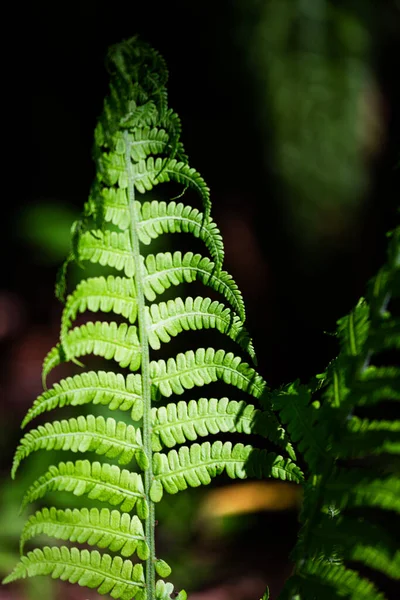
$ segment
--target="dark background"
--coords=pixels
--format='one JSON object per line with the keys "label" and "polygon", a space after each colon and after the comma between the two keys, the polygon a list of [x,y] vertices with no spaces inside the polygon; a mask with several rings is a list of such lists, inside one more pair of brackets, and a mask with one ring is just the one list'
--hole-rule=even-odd
{"label": "dark background", "polygon": [[[394,169],[400,146],[400,115],[397,86],[400,69],[399,9],[395,2],[354,2],[346,3],[365,25],[373,42],[368,62],[378,90],[379,101],[367,100],[379,131],[371,148],[361,159],[369,178],[354,230],[342,238],[340,229],[326,241],[321,233],[310,254],[297,240],[297,233],[288,219],[283,186],[267,157],[274,153],[275,130],[268,103],[260,102],[260,86],[247,59],[251,28],[257,19],[257,2],[239,3],[224,0],[173,2],[35,2],[14,8],[2,28],[12,35],[3,53],[4,77],[3,147],[11,165],[3,166],[2,277],[0,288],[0,337],[3,366],[0,382],[2,390],[1,414],[4,426],[2,459],[5,478],[18,436],[18,423],[40,389],[40,363],[45,353],[57,339],[60,309],[52,294],[58,263],[35,236],[32,206],[61,207],[40,222],[62,238],[85,201],[94,173],[91,152],[93,130],[109,83],[103,60],[109,45],[137,33],[162,53],[170,70],[169,103],[181,117],[184,143],[191,163],[204,177],[211,189],[212,213],[223,234],[226,251],[225,266],[242,290],[248,313],[247,325],[253,337],[262,374],[273,387],[300,377],[303,381],[323,370],[336,351],[336,339],[323,332],[334,332],[336,320],[348,311],[364,293],[366,283],[385,259],[385,233],[396,223],[396,204],[399,198],[399,172]],[[284,557],[294,540],[296,516],[293,512],[283,518],[280,514],[250,522],[245,536],[277,535],[275,542],[258,540],[260,572],[275,555]],[[277,569],[282,577],[287,567],[279,557]],[[219,579],[231,578],[233,569],[226,568]],[[237,566],[238,558],[230,558],[227,550],[227,562]],[[63,226],[53,220],[58,215],[63,218]],[[210,585],[219,583],[212,575]]]}

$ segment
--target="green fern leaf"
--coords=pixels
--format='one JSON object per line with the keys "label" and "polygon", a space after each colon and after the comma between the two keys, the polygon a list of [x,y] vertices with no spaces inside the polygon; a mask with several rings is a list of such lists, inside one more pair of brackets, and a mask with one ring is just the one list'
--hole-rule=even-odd
{"label": "green fern leaf", "polygon": [[256,450],[250,445],[245,446],[240,443],[234,446],[229,442],[216,441],[212,444],[205,442],[201,444],[194,444],[189,447],[183,446],[178,451],[172,450],[167,454],[157,453],[153,454],[154,462],[153,467],[154,477],[161,482],[164,488],[168,493],[173,494],[191,487],[210,484],[212,478],[220,474],[225,470],[229,477],[243,479],[249,476],[249,469],[252,476],[261,477],[273,477],[291,481],[300,482],[302,478],[301,470],[290,460],[272,453]]}
{"label": "green fern leaf", "polygon": [[227,335],[241,346],[243,350],[247,351],[252,359],[255,360],[255,351],[251,340],[240,318],[232,314],[229,308],[218,302],[207,298],[198,297],[194,299],[189,297],[184,301],[179,298],[146,307],[147,329],[150,346],[157,351],[161,346],[161,342],[166,343],[184,330],[197,330],[214,328]]}
{"label": "green fern leaf", "polygon": [[333,598],[344,597],[354,600],[385,600],[385,596],[377,590],[376,586],[370,581],[362,577],[355,571],[347,568],[343,565],[326,562],[319,562],[307,560],[302,568],[300,576],[301,580],[301,589],[305,593],[305,597],[314,594],[314,597],[323,598]]}
{"label": "green fern leaf", "polygon": [[46,383],[47,377],[51,371],[65,360],[65,354],[62,347],[60,343],[59,343],[49,351],[45,358],[43,362],[42,369],[42,384],[44,389],[46,389]]}
{"label": "green fern leaf", "polygon": [[130,216],[128,196],[126,188],[101,188],[98,184],[94,184],[91,194],[88,201],[91,211],[94,215],[96,224],[100,227],[103,227],[105,223],[111,223],[123,231],[129,229],[130,223]]}
{"label": "green fern leaf", "polygon": [[131,154],[131,158],[136,162],[146,159],[149,156],[163,153],[167,148],[170,136],[164,129],[160,129],[156,127],[151,128],[149,127],[145,127],[141,128],[136,128],[132,133],[132,138],[130,142]]}
{"label": "green fern leaf", "polygon": [[91,462],[87,460],[79,460],[74,463],[70,461],[66,463],[61,462],[56,466],[51,466],[45,474],[35,481],[25,494],[22,504],[22,509],[28,504],[44,496],[47,492],[56,490],[72,492],[77,496],[85,494],[90,498],[109,503],[114,506],[119,504],[121,510],[128,512],[133,508],[139,498],[143,498],[144,490],[141,476],[137,473],[129,471],[107,463]]}
{"label": "green fern leaf", "polygon": [[372,420],[366,419],[362,419],[353,416],[348,420],[347,427],[347,431],[342,434],[339,441],[333,447],[336,454],[342,458],[352,458],[385,453],[392,454],[400,454],[400,421]]}
{"label": "green fern leaf", "polygon": [[[86,355],[92,354],[103,357],[109,360],[114,360],[122,367],[128,367],[133,371],[138,369],[140,365],[140,353],[141,351],[136,326],[128,326],[125,322],[118,325],[114,322],[109,323],[105,322],[89,322],[68,332],[65,338],[64,343],[62,348],[65,356],[65,360],[71,360]],[[60,354],[60,363],[63,357]]]}
{"label": "green fern leaf", "polygon": [[310,468],[314,473],[317,464],[322,458],[326,456],[327,448],[327,434],[324,424],[318,423],[318,409],[310,403],[311,395],[309,389],[297,381],[287,386],[281,390],[274,392],[268,397],[274,409],[278,411],[282,422],[287,425],[288,431],[293,442],[298,443],[298,449],[302,453]]}
{"label": "green fern leaf", "polygon": [[362,540],[365,536],[365,529],[361,534],[361,540],[349,551],[348,556],[349,560],[356,561],[365,565],[370,568],[381,572],[395,580],[400,580],[400,551],[397,547],[393,547],[393,542],[389,538],[385,544],[381,539],[376,545],[369,545]]}
{"label": "green fern leaf", "polygon": [[393,401],[400,401],[400,369],[395,367],[378,367],[371,365],[361,372],[358,378],[354,383],[354,391],[356,398],[357,405],[362,406],[375,404],[389,397]]}
{"label": "green fern leaf", "polygon": [[20,462],[32,453],[40,449],[50,450],[60,450],[76,452],[84,452],[91,451],[109,458],[116,458],[120,464],[128,464],[137,453],[142,450],[141,431],[140,429],[121,421],[117,422],[112,418],[106,419],[102,416],[95,417],[91,414],[86,417],[82,415],[72,419],[48,423],[28,432],[22,440],[15,454],[12,471],[13,479]]}
{"label": "green fern leaf", "polygon": [[224,249],[221,235],[216,225],[211,218],[206,222],[204,216],[199,210],[182,203],[170,202],[168,204],[164,202],[153,201],[139,204],[138,211],[141,216],[138,225],[138,234],[141,242],[145,244],[150,244],[152,240],[165,233],[178,233],[183,232],[190,233],[204,242],[210,254],[218,269],[221,267],[224,257]]}
{"label": "green fern leaf", "polygon": [[240,291],[230,275],[224,271],[216,272],[216,267],[208,258],[189,252],[183,255],[177,251],[172,255],[168,253],[160,253],[156,255],[148,255],[145,261],[146,273],[144,279],[144,292],[147,300],[154,301],[157,294],[162,294],[173,285],[178,285],[182,283],[188,283],[198,280],[222,294],[232,306],[244,323],[245,317],[244,303]]}
{"label": "green fern leaf", "polygon": [[171,358],[166,362],[162,360],[150,362],[150,375],[152,382],[152,391],[154,399],[158,399],[158,393],[165,397],[169,397],[173,394],[181,394],[187,389],[191,389],[196,386],[202,386],[220,380],[252,395],[259,399],[267,389],[266,383],[260,375],[246,363],[232,353],[219,350],[199,348],[196,352],[190,351],[178,354],[176,359]]}
{"label": "green fern leaf", "polygon": [[136,421],[141,420],[143,413],[143,402],[141,396],[141,376],[137,374],[128,374],[126,378],[121,374],[101,371],[95,372],[91,371],[63,379],[36,399],[33,405],[29,410],[22,423],[22,427],[26,426],[29,422],[41,414],[59,407],[68,406],[80,406],[90,403],[104,405],[111,410],[132,411],[132,419]]}
{"label": "green fern leaf", "polygon": [[97,231],[87,231],[82,234],[79,239],[79,244],[78,253],[81,261],[86,260],[94,263],[98,263],[103,266],[108,266],[124,272],[129,279],[134,276],[135,270],[129,235],[128,231],[120,232],[95,230]]}
{"label": "green fern leaf", "polygon": [[228,398],[210,399],[201,398],[197,401],[192,400],[187,403],[182,401],[157,408],[152,408],[152,446],[154,451],[161,451],[163,447],[172,448],[187,441],[194,441],[200,437],[205,437],[219,433],[235,432],[249,434],[256,433],[285,448],[291,458],[295,460],[296,456],[286,434],[273,413],[267,411],[263,412],[253,406],[243,401],[229,401]]}
{"label": "green fern leaf", "polygon": [[339,509],[343,508],[362,507],[373,507],[400,512],[400,479],[395,476],[380,477],[372,478],[371,473],[358,469],[341,469],[326,482],[325,502],[333,504]]}
{"label": "green fern leaf", "polygon": [[203,179],[196,170],[190,167],[186,164],[175,159],[165,159],[149,157],[147,160],[142,160],[133,164],[133,171],[135,187],[142,194],[152,190],[155,185],[173,180],[181,184],[185,187],[190,187],[197,191],[202,199],[204,210],[205,221],[208,221],[211,206],[210,201],[210,191]]}
{"label": "green fern leaf", "polygon": [[138,516],[121,513],[117,510],[90,508],[58,510],[53,507],[38,511],[28,519],[21,535],[21,555],[26,542],[34,537],[44,534],[59,539],[81,544],[86,544],[119,553],[124,557],[130,557],[137,551],[139,558],[146,559],[148,552],[143,526]]}
{"label": "green fern leaf", "polygon": [[338,335],[341,342],[341,348],[346,356],[358,356],[368,335],[369,329],[369,307],[363,298],[362,298],[353,311],[338,321]]}
{"label": "green fern leaf", "polygon": [[333,519],[329,516],[323,515],[318,524],[313,528],[308,547],[308,553],[318,560],[322,557],[330,558],[338,554],[345,560],[361,562],[370,568],[378,570],[395,579],[400,578],[400,551],[388,533],[383,527],[369,522],[364,518],[350,517],[346,515]]}
{"label": "green fern leaf", "polygon": [[63,312],[60,338],[63,343],[66,339],[67,331],[76,317],[78,313],[83,313],[87,310],[94,312],[100,311],[105,312],[112,312],[123,316],[132,324],[136,321],[137,315],[137,303],[134,283],[133,279],[129,279],[118,277],[109,276],[106,278],[102,277],[90,278],[79,283],[72,294],[68,296],[66,304]]}
{"label": "green fern leaf", "polygon": [[37,548],[21,558],[21,562],[16,566],[13,572],[3,582],[8,583],[18,579],[40,575],[50,575],[54,578],[59,578],[79,585],[97,589],[99,594],[109,594],[114,598],[118,598],[122,600],[131,600],[144,586],[143,566],[139,564],[133,565],[131,561],[122,559],[118,556],[112,557],[106,554],[101,554],[97,551],[80,550],[76,548],[62,547],[44,547],[43,550]]}

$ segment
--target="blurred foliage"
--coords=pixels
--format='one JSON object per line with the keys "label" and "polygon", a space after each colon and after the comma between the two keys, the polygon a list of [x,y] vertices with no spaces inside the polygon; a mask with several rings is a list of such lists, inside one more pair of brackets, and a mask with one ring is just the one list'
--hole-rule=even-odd
{"label": "blurred foliage", "polygon": [[286,204],[284,212],[292,235],[305,249],[321,246],[321,240],[325,241],[350,232],[358,213],[368,181],[365,153],[376,145],[379,131],[374,82],[370,66],[371,36],[363,20],[362,11],[354,12],[338,3],[325,0],[289,0],[247,1],[242,6],[243,25],[240,36],[244,47],[248,47],[248,61],[255,78],[260,105],[258,115],[265,140],[266,151],[282,187],[282,195]]}
{"label": "blurred foliage", "polygon": [[55,199],[51,201],[41,200],[32,205],[25,206],[17,218],[15,229],[21,241],[25,244],[29,245],[36,254],[35,260],[48,264],[59,264],[65,257],[68,253],[70,245],[70,230],[72,222],[77,218],[79,213],[69,205],[62,203],[59,200]]}

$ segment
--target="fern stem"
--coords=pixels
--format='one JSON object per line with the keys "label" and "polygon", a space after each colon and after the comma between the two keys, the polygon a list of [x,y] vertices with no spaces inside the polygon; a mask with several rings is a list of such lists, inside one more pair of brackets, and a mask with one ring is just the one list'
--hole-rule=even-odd
{"label": "fern stem", "polygon": [[144,409],[143,416],[143,447],[148,460],[148,467],[144,471],[144,484],[146,500],[149,507],[149,514],[145,521],[145,536],[150,552],[146,564],[146,580],[147,600],[154,600],[155,594],[155,573],[154,569],[155,559],[155,510],[154,503],[150,498],[150,489],[153,479],[152,451],[151,442],[151,409],[150,366],[149,346],[146,326],[145,303],[143,280],[143,261],[141,260],[135,202],[134,174],[132,169],[131,156],[131,144],[128,133],[125,131],[125,166],[128,179],[128,196],[130,216],[130,227],[129,231],[136,275],[136,286],[139,338],[141,346],[142,359],[141,361],[142,393]]}

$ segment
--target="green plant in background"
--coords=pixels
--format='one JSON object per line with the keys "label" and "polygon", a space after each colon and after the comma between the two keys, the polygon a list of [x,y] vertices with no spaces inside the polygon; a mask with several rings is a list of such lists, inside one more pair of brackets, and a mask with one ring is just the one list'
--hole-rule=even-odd
{"label": "green plant in background", "polygon": [[339,354],[315,386],[305,386],[297,382],[275,393],[273,403],[307,463],[307,476],[304,487],[304,498],[298,542],[293,552],[295,568],[279,600],[322,598],[326,599],[343,597],[364,600],[384,599],[385,595],[364,575],[368,567],[371,576],[379,572],[394,580],[400,580],[399,520],[396,514],[400,512],[400,480],[399,476],[400,422],[397,404],[400,399],[400,372],[397,352],[400,347],[400,323],[396,306],[400,295],[400,227],[391,234],[387,263],[370,283],[367,299],[361,299],[349,315],[338,321]]}
{"label": "green plant in background", "polygon": [[[271,125],[261,121],[270,160],[282,186],[282,197],[286,205],[285,215],[294,241],[307,252],[308,261],[314,262],[331,249],[331,243],[353,234],[359,219],[368,177],[365,156],[378,124],[373,121],[374,115],[366,112],[374,99],[374,82],[369,64],[370,38],[362,19],[353,14],[351,6],[328,0],[254,0],[237,7],[243,22],[241,36],[243,45],[248,49],[248,59],[262,105],[261,116],[270,119]],[[368,140],[362,132],[371,134]],[[363,128],[366,118],[371,121]]]}
{"label": "green plant in background", "polygon": [[[94,155],[98,172],[81,220],[74,224],[72,251],[60,275],[56,294],[64,295],[66,268],[70,262],[91,262],[102,266],[105,275],[83,279],[67,298],[62,317],[60,343],[45,357],[43,369],[44,387],[49,373],[62,362],[74,362],[83,367],[78,359],[91,354],[115,362],[132,373],[88,370],[62,380],[46,391],[35,402],[23,422],[23,427],[39,415],[59,407],[101,404],[112,410],[130,411],[131,422],[87,414],[39,425],[24,436],[14,458],[13,477],[22,460],[38,449],[96,453],[115,462],[82,459],[55,464],[32,484],[24,496],[23,507],[55,491],[65,491],[102,503],[100,507],[64,509],[43,507],[27,520],[21,539],[21,549],[38,534],[108,550],[114,554],[61,545],[47,546],[26,553],[6,581],[45,574],[97,589],[115,598],[170,599],[174,587],[162,579],[170,575],[170,566],[155,553],[155,504],[161,500],[164,491],[172,493],[211,482],[211,478],[225,471],[231,478],[272,477],[298,482],[303,479],[291,444],[270,407],[261,410],[243,400],[203,398],[156,407],[161,399],[180,395],[193,388],[221,380],[268,404],[266,383],[253,367],[231,352],[213,348],[190,350],[167,360],[151,360],[149,355],[183,331],[213,328],[228,336],[254,360],[254,348],[244,325],[244,304],[239,290],[229,274],[222,269],[223,245],[219,231],[210,217],[210,192],[201,176],[189,166],[180,138],[180,120],[167,105],[167,71],[162,57],[150,47],[134,38],[109,49],[108,64],[111,77],[110,92],[95,133]],[[144,249],[163,233],[190,233],[204,242],[213,260],[191,252],[146,254]],[[196,191],[203,202],[204,212],[178,202],[140,201],[155,185],[173,180]],[[258,433],[276,444],[287,456],[228,441],[194,443],[176,450],[172,447],[222,432]],[[210,298],[189,297],[154,303],[157,297],[173,286],[198,280],[223,295],[232,308]],[[79,314],[87,311],[109,313],[123,321],[90,321],[72,328]],[[187,597],[182,590],[177,598]]]}
{"label": "green plant in background", "polygon": [[[154,536],[155,506],[166,492],[171,494],[207,483],[225,470],[231,478],[272,477],[304,484],[304,498],[298,542],[293,552],[294,567],[279,600],[350,599],[383,600],[386,595],[364,574],[378,571],[393,579],[400,579],[400,554],[396,546],[400,490],[399,476],[400,426],[396,404],[400,398],[400,372],[394,352],[400,347],[400,325],[396,306],[400,293],[400,228],[391,233],[387,263],[371,282],[366,299],[338,323],[339,355],[324,372],[306,386],[297,381],[272,392],[255,369],[232,353],[211,348],[186,351],[168,359],[150,360],[150,355],[183,331],[213,328],[231,338],[254,361],[254,349],[244,326],[244,302],[230,275],[222,270],[223,248],[221,237],[210,216],[209,190],[200,175],[189,166],[181,142],[179,117],[167,107],[165,64],[157,52],[134,37],[110,49],[111,90],[95,133],[97,176],[81,220],[73,226],[73,248],[67,263],[89,261],[104,268],[104,275],[83,279],[67,298],[62,317],[60,343],[46,357],[43,370],[44,380],[60,362],[76,362],[90,354],[117,362],[116,371],[87,370],[56,383],[36,400],[22,425],[55,408],[103,406],[112,411],[130,411],[130,419],[118,419],[90,413],[37,426],[24,436],[14,458],[13,475],[22,460],[39,449],[95,453],[111,462],[83,459],[53,465],[27,489],[23,505],[62,491],[75,495],[82,506],[41,508],[26,521],[21,538],[21,551],[37,534],[99,548],[102,552],[66,545],[38,548],[25,554],[6,581],[43,574],[93,588],[114,598],[163,599],[173,598],[169,566],[156,552]],[[193,235],[205,243],[212,260],[190,252],[148,254],[146,250],[159,235],[185,232]],[[196,191],[203,201],[203,213],[182,203],[144,200],[155,185],[173,180]],[[205,398],[168,402],[187,391],[220,380],[259,400],[259,409],[243,400]],[[153,303],[166,289],[197,280],[223,295],[232,308],[207,298],[177,297],[166,302]],[[281,448],[286,457],[238,443],[195,440],[224,432],[256,433]],[[115,321],[88,322],[72,329],[73,322],[85,311],[111,313]],[[305,477],[297,464],[292,444],[296,445],[304,463]],[[56,290],[63,296],[65,267]]]}

